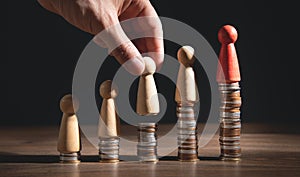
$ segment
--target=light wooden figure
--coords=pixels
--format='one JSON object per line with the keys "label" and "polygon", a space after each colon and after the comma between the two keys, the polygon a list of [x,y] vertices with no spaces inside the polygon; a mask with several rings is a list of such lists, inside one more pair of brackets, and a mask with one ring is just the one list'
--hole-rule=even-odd
{"label": "light wooden figure", "polygon": [[[194,53],[194,49],[189,46],[183,46],[178,50],[177,57],[179,62],[181,63],[180,66],[177,79],[175,96],[175,100],[177,103],[177,110],[178,124],[177,128],[178,132],[178,160],[185,162],[193,162],[198,161],[198,150],[197,129],[197,123],[194,111],[194,106],[197,101],[198,103],[198,91],[195,80],[195,76],[193,68],[192,68],[195,61]],[[186,131],[186,125],[188,121],[188,125],[195,125],[193,126],[189,126],[189,136],[186,136],[185,129]],[[184,140],[187,144],[182,143],[182,137],[185,137]]]}
{"label": "light wooden figure", "polygon": [[137,114],[145,116],[150,115],[155,115],[159,113],[159,101],[157,93],[157,90],[155,82],[153,75],[155,73],[156,67],[155,63],[152,58],[148,57],[144,57],[145,69],[142,75],[140,76],[139,81],[137,99],[137,103],[136,110]]}
{"label": "light wooden figure", "polygon": [[104,138],[117,137],[119,134],[119,119],[116,113],[115,102],[114,98],[117,96],[117,91],[116,87],[112,85],[112,81],[111,80],[107,80],[102,83],[100,87],[100,94],[103,99],[102,105],[101,106],[100,117],[98,131],[98,136]]}
{"label": "light wooden figure", "polygon": [[192,67],[194,63],[195,59],[194,54],[194,50],[192,47],[188,46],[182,46],[178,51],[177,56],[180,63],[181,63],[178,74],[176,88],[175,97],[175,101],[182,104],[189,103],[194,103],[198,101],[199,100],[196,83],[195,80],[195,76],[194,71]]}
{"label": "light wooden figure", "polygon": [[73,95],[69,94],[63,97],[60,101],[60,108],[63,113],[63,115],[61,121],[58,140],[57,149],[60,153],[60,161],[63,162],[80,162],[79,158],[81,149],[81,143],[80,132],[77,117],[75,113],[78,110],[79,104],[77,100],[73,100],[72,96]]}
{"label": "light wooden figure", "polygon": [[115,84],[114,86],[111,80],[107,80],[102,83],[100,87],[100,94],[103,99],[100,112],[99,125],[98,123],[99,149],[99,154],[100,162],[111,163],[115,163],[119,161],[119,145],[120,139],[118,136],[120,132],[120,124],[119,119],[116,112],[115,101],[114,99],[117,95],[117,90]]}

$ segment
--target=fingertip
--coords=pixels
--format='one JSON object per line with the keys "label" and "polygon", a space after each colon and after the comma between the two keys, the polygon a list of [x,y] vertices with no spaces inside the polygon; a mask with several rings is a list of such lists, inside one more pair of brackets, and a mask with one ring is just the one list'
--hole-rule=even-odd
{"label": "fingertip", "polygon": [[133,58],[126,61],[122,66],[123,67],[130,73],[134,75],[140,75],[144,72],[145,66],[145,64],[143,60],[139,58],[135,57],[137,58]]}
{"label": "fingertip", "polygon": [[130,73],[134,75],[140,75],[143,73],[145,66],[143,59],[141,55],[138,50],[130,40],[123,43],[117,47],[113,49],[111,53],[126,70]]}
{"label": "fingertip", "polygon": [[162,67],[164,60],[164,53],[160,52],[150,52],[145,55],[146,56],[150,56],[154,61],[156,65],[156,71],[160,71],[160,70]]}
{"label": "fingertip", "polygon": [[157,60],[155,60],[156,66],[156,71],[160,71],[161,67],[162,68],[164,60],[163,53],[162,56],[157,58]]}

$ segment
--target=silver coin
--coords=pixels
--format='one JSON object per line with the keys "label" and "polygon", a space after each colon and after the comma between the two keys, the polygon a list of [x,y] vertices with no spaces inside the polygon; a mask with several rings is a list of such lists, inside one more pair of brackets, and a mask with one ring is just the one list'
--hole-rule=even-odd
{"label": "silver coin", "polygon": [[240,117],[240,114],[242,113],[238,112],[220,112],[220,117]]}
{"label": "silver coin", "polygon": [[218,83],[218,85],[223,86],[239,86],[239,82],[236,82],[232,83]]}
{"label": "silver coin", "polygon": [[137,145],[137,149],[142,150],[156,150],[157,146],[156,145],[154,146],[145,146]]}
{"label": "silver coin", "polygon": [[188,120],[182,121],[184,120],[178,120],[177,123],[177,127],[196,127],[197,126],[197,122],[194,120]]}
{"label": "silver coin", "polygon": [[235,141],[240,140],[240,136],[230,137],[221,137],[223,136],[219,137],[220,140],[225,141]]}
{"label": "silver coin", "polygon": [[119,142],[118,144],[103,144],[99,143],[98,146],[99,147],[116,147],[114,146],[118,147],[119,146]]}
{"label": "silver coin", "polygon": [[219,121],[221,123],[222,123],[226,120],[228,120],[229,122],[229,120],[233,122],[237,122],[241,121],[240,117],[235,117],[237,118],[229,117],[231,118],[227,117],[222,117],[224,118],[220,118]]}
{"label": "silver coin", "polygon": [[140,136],[138,137],[139,141],[144,142],[152,142],[156,141],[156,136]]}
{"label": "silver coin", "polygon": [[195,130],[186,130],[178,129],[177,131],[178,135],[191,135],[195,134]]}
{"label": "silver coin", "polygon": [[235,124],[239,122],[240,123],[241,123],[241,119],[239,118],[235,118],[231,119],[233,118],[229,119],[225,118],[221,118],[221,123],[224,124]]}
{"label": "silver coin", "polygon": [[102,141],[103,142],[99,142],[98,145],[105,146],[118,146],[119,144],[119,142],[112,142],[114,143],[110,142],[106,142]]}
{"label": "silver coin", "polygon": [[102,151],[111,150],[119,150],[119,146],[101,146],[99,149]]}
{"label": "silver coin", "polygon": [[99,149],[99,153],[110,154],[114,154],[119,152],[119,148],[115,149],[111,148],[113,149]]}
{"label": "silver coin", "polygon": [[149,144],[157,143],[156,139],[141,139],[137,142],[140,142],[140,144],[146,144],[144,145]]}
{"label": "silver coin", "polygon": [[240,145],[240,141],[229,141],[231,142],[225,141],[221,141],[220,144],[226,146],[236,146]]}
{"label": "silver coin", "polygon": [[110,155],[118,155],[119,154],[119,150],[112,150],[110,151],[99,151],[99,154]]}
{"label": "silver coin", "polygon": [[221,145],[221,147],[220,145],[221,149],[228,150],[237,150],[242,148],[239,146],[229,146]]}
{"label": "silver coin", "polygon": [[101,154],[100,157],[102,159],[118,159],[119,157],[119,155],[117,154]]}
{"label": "silver coin", "polygon": [[138,126],[141,127],[154,127],[158,124],[151,122],[144,122],[142,123],[138,123]]}
{"label": "silver coin", "polygon": [[241,93],[240,89],[237,89],[233,90],[219,90],[221,97],[223,95],[224,96],[234,94],[239,94],[241,97]]}
{"label": "silver coin", "polygon": [[228,104],[224,104],[220,106],[220,110],[222,110],[223,111],[224,110],[233,109],[237,109],[240,107],[232,107],[232,105]]}
{"label": "silver coin", "polygon": [[152,136],[142,135],[143,136],[139,135],[138,138],[140,140],[149,141],[153,140],[156,141],[156,136]]}
{"label": "silver coin", "polygon": [[236,158],[241,157],[241,153],[236,153],[232,154],[226,153],[222,153],[221,156],[226,157],[232,158]]}
{"label": "silver coin", "polygon": [[180,135],[188,135],[186,136],[191,135],[195,135],[197,131],[197,128],[196,130],[194,126],[193,128],[187,128],[183,129],[179,128],[177,130],[177,134]]}
{"label": "silver coin", "polygon": [[155,149],[138,149],[137,153],[138,151],[138,155],[146,156],[150,156],[151,155],[156,154],[157,150]]}
{"label": "silver coin", "polygon": [[111,146],[120,144],[119,143],[119,141],[113,142],[107,141],[109,142],[105,141],[101,141],[97,144],[100,144],[104,146],[106,145]]}
{"label": "silver coin", "polygon": [[139,161],[148,162],[157,161],[157,156],[143,157],[145,156],[140,156],[138,157]]}
{"label": "silver coin", "polygon": [[139,136],[138,139],[142,141],[156,141],[156,136]]}
{"label": "silver coin", "polygon": [[233,124],[235,125],[229,124],[224,124],[226,125],[222,124],[220,126],[221,128],[230,129],[236,129],[241,128],[241,124]]}
{"label": "silver coin", "polygon": [[158,151],[152,150],[140,150],[140,149],[137,151],[137,155],[140,156],[151,156],[156,155],[156,152]]}
{"label": "silver coin", "polygon": [[197,135],[194,134],[196,133],[194,133],[189,135],[185,134],[178,134],[177,139],[180,140],[187,140],[185,139],[193,140],[197,139]]}
{"label": "silver coin", "polygon": [[157,146],[157,142],[155,141],[153,142],[138,142],[138,146]]}
{"label": "silver coin", "polygon": [[195,118],[195,114],[193,113],[185,113],[177,112],[177,114],[176,114],[178,118],[182,119],[187,118]]}
{"label": "silver coin", "polygon": [[219,87],[219,91],[222,93],[228,93],[228,91],[238,91],[242,88],[235,86],[231,86],[233,87]]}
{"label": "silver coin", "polygon": [[219,83],[218,85],[220,90],[220,87],[223,91],[225,87],[226,88],[240,88],[239,83],[237,82],[233,83]]}
{"label": "silver coin", "polygon": [[138,156],[151,156],[156,155],[157,151],[155,150],[157,149],[147,150],[138,149],[138,153],[137,151]]}
{"label": "silver coin", "polygon": [[78,161],[80,156],[80,153],[60,153],[59,159],[61,160],[59,161]]}
{"label": "silver coin", "polygon": [[197,150],[187,150],[179,149],[178,152],[182,154],[197,154]]}
{"label": "silver coin", "polygon": [[118,153],[119,151],[119,147],[115,148],[107,149],[99,149],[99,153],[111,153],[109,154],[114,153]]}
{"label": "silver coin", "polygon": [[220,92],[222,95],[226,95],[239,94],[241,93],[240,89],[236,89],[238,90],[220,90]]}
{"label": "silver coin", "polygon": [[196,125],[177,125],[177,129],[180,130],[178,129],[183,130],[195,130],[193,131],[197,130],[197,129]]}
{"label": "silver coin", "polygon": [[101,139],[100,138],[99,143],[104,145],[107,144],[119,144],[119,141],[121,140],[117,139],[113,139],[111,140],[107,139],[103,140],[105,139]]}
{"label": "silver coin", "polygon": [[221,156],[224,157],[233,158],[237,158],[241,157],[241,153],[221,153]]}
{"label": "silver coin", "polygon": [[177,112],[194,112],[194,107],[192,106],[177,106],[176,108]]}
{"label": "silver coin", "polygon": [[225,93],[232,92],[240,91],[241,89],[241,87],[239,86],[219,86],[218,88],[221,93]]}

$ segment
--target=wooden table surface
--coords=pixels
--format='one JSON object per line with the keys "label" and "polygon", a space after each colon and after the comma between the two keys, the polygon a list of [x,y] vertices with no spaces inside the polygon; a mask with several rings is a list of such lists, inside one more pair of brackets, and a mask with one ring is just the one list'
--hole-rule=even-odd
{"label": "wooden table surface", "polygon": [[204,177],[216,176],[220,177],[225,176],[235,177],[236,176],[250,177],[287,176],[300,176],[300,131],[297,125],[280,125],[268,126],[261,124],[244,124],[242,130],[241,146],[242,148],[242,161],[238,162],[223,161],[219,161],[217,157],[219,156],[218,135],[213,138],[207,146],[199,149],[199,155],[200,161],[195,163],[187,162],[180,162],[176,160],[176,152],[171,153],[167,158],[160,159],[158,163],[143,163],[135,161],[123,161],[116,164],[107,164],[97,162],[98,158],[96,149],[82,136],[82,162],[78,164],[63,164],[58,162],[58,153],[56,150],[56,146],[59,127],[0,127],[0,177],[13,177],[17,176],[24,177],[46,177],[50,176],[61,177],[85,177],[89,176],[98,177],[113,177],[124,176],[133,177],[137,176],[142,177],[168,176],[173,177],[206,176]]}

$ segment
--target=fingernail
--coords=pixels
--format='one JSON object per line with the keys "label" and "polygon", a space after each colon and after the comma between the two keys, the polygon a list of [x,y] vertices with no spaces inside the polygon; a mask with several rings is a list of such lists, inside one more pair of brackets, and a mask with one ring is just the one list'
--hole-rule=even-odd
{"label": "fingernail", "polygon": [[122,65],[129,73],[130,73],[134,75],[141,75],[143,73],[145,66],[144,62],[141,60],[137,58],[133,58],[128,60]]}

